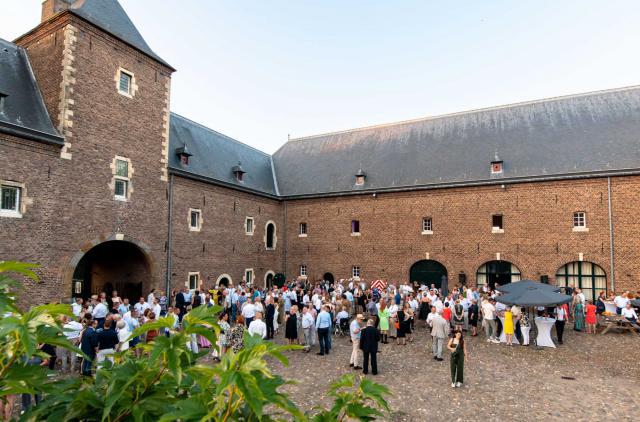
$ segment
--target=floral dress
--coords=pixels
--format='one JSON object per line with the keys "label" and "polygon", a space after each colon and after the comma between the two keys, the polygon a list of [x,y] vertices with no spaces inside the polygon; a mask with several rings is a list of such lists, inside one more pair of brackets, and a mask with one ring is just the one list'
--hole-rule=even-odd
{"label": "floral dress", "polygon": [[229,343],[234,353],[236,353],[244,348],[244,335],[245,329],[243,325],[237,324],[230,330],[229,337]]}
{"label": "floral dress", "polygon": [[219,339],[219,343],[221,347],[225,347],[229,346],[229,332],[231,328],[229,323],[228,322],[223,320],[224,321],[219,321],[218,324],[219,325],[221,330],[220,333]]}

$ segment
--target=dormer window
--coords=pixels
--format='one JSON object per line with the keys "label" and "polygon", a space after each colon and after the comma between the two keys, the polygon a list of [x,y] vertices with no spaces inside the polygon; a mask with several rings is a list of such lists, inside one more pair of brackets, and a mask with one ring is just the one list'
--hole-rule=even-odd
{"label": "dormer window", "polygon": [[189,152],[189,151],[186,144],[182,144],[184,145],[181,147],[176,149],[176,154],[179,158],[181,164],[185,166],[189,166],[189,157],[193,155]]}
{"label": "dormer window", "polygon": [[493,161],[491,161],[491,174],[494,175],[501,175],[503,172],[503,161],[501,160],[496,152],[495,156]]}
{"label": "dormer window", "polygon": [[361,167],[355,175],[355,182],[356,186],[360,186],[364,185],[366,177],[366,175],[363,171]]}
{"label": "dormer window", "polygon": [[3,111],[4,106],[5,104],[6,98],[8,95],[2,92],[0,92],[0,112]]}
{"label": "dormer window", "polygon": [[235,177],[238,182],[243,182],[243,178],[245,173],[246,173],[243,169],[241,165],[241,162],[237,162],[239,163],[231,169]]}

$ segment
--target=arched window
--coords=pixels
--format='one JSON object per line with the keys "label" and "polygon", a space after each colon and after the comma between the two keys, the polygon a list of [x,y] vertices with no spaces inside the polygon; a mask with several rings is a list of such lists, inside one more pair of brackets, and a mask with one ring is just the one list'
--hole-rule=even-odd
{"label": "arched window", "polygon": [[265,246],[267,250],[272,250],[276,248],[276,227],[274,222],[270,221],[266,223],[265,234]]}
{"label": "arched window", "polygon": [[601,267],[594,263],[585,261],[574,261],[561,266],[556,274],[556,283],[558,286],[565,287],[572,285],[576,288],[580,288],[587,299],[591,299],[595,302],[600,292],[606,292],[607,284],[606,273]]}
{"label": "arched window", "polygon": [[499,261],[490,261],[484,264],[479,267],[476,274],[477,286],[481,286],[485,283],[488,283],[491,288],[495,288],[495,284],[503,285],[521,280],[521,273],[517,266],[507,261]]}

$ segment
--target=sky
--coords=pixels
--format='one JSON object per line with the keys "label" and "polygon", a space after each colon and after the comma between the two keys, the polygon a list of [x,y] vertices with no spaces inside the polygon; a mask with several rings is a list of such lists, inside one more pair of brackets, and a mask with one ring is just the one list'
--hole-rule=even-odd
{"label": "sky", "polygon": [[[321,1],[285,0],[119,0],[151,48],[178,71],[172,77],[171,110],[271,154],[290,138],[563,95],[640,84],[640,24],[640,0],[525,0],[393,1],[327,0]],[[12,40],[40,23],[41,0],[0,0],[0,8],[5,16],[0,27],[0,38]]]}

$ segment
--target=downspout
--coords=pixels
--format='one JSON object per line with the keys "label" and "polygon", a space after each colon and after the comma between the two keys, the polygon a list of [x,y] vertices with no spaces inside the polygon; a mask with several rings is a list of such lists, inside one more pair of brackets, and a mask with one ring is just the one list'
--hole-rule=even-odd
{"label": "downspout", "polygon": [[168,189],[168,226],[167,249],[166,272],[166,294],[169,299],[172,291],[170,291],[171,285],[172,263],[172,228],[173,206],[173,187],[174,175],[170,174],[169,184]]}
{"label": "downspout", "polygon": [[284,224],[283,233],[284,237],[283,266],[283,273],[285,276],[285,282],[286,284],[287,276],[286,277],[287,268],[288,241],[287,232],[287,201],[283,201],[284,203]]}
{"label": "downspout", "polygon": [[610,263],[611,285],[611,291],[615,291],[615,281],[614,258],[614,239],[613,224],[612,203],[611,190],[612,192],[611,183],[611,177],[607,177],[608,191],[608,207],[609,229],[610,253]]}

